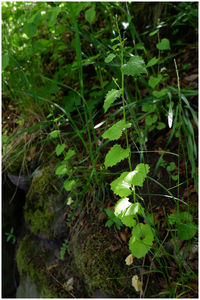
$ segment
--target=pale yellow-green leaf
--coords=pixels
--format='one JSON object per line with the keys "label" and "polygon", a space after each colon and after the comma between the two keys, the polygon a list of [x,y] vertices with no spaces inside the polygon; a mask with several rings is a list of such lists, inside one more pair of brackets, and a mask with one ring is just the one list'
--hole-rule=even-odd
{"label": "pale yellow-green leaf", "polygon": [[134,256],[131,254],[127,256],[125,260],[126,264],[127,265],[131,265],[133,262]]}
{"label": "pale yellow-green leaf", "polygon": [[137,275],[134,275],[132,278],[132,285],[135,289],[137,292],[143,291],[142,290],[142,282],[139,280]]}

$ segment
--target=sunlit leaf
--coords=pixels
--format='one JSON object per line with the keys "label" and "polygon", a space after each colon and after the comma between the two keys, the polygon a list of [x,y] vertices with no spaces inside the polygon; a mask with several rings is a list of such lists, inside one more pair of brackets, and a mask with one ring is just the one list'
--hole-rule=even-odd
{"label": "sunlit leaf", "polygon": [[125,149],[121,148],[122,147],[118,144],[116,144],[110,149],[105,158],[105,160],[104,164],[106,168],[111,167],[115,165],[129,156],[130,150],[129,148]]}
{"label": "sunlit leaf", "polygon": [[140,223],[133,228],[131,237],[129,241],[129,248],[131,252],[135,257],[140,258],[145,256],[147,252],[151,249],[154,238],[154,236],[150,227],[148,224],[144,224]]}
{"label": "sunlit leaf", "polygon": [[123,120],[121,120],[119,121],[107,130],[106,130],[102,136],[105,139],[109,139],[110,141],[119,139],[121,136],[123,131],[126,129],[131,127],[131,123],[127,123]]}

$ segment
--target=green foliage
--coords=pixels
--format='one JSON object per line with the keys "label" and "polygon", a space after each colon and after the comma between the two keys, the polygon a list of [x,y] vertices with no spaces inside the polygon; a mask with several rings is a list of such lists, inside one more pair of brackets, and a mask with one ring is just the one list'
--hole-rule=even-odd
{"label": "green foliage", "polygon": [[109,91],[106,96],[104,103],[104,111],[107,112],[107,111],[115,100],[121,96],[122,92],[121,90],[120,90],[113,89]]}
{"label": "green foliage", "polygon": [[108,220],[105,225],[107,227],[112,227],[110,226],[115,225],[118,230],[120,230],[120,229],[122,225],[122,224],[119,218],[114,214],[113,210],[109,209],[105,209],[105,211],[108,217]]}
{"label": "green foliage", "polygon": [[130,58],[130,59],[127,63],[121,67],[122,72],[126,75],[130,75],[134,77],[143,74],[147,74],[147,70],[143,59],[141,57],[137,56],[134,56]]}
{"label": "green foliage", "polygon": [[132,230],[132,234],[131,237],[129,241],[129,247],[132,253],[135,257],[140,258],[146,255],[147,252],[151,249],[154,238],[154,236],[151,229],[149,225],[140,223],[135,226],[136,227]]}
{"label": "green foliage", "polygon": [[164,38],[160,41],[162,42],[157,43],[156,46],[159,50],[170,50],[170,43],[168,39]]}
{"label": "green foliage", "polygon": [[170,224],[173,225],[175,224],[177,229],[178,237],[179,240],[188,240],[192,239],[195,235],[197,231],[198,227],[193,221],[193,218],[191,214],[187,212],[176,212],[178,213],[173,213],[168,217],[169,221]]}
{"label": "green foliage", "polygon": [[109,151],[106,156],[104,164],[106,168],[111,167],[115,165],[129,156],[130,150],[129,148],[125,149],[122,148],[119,144],[115,144]]}
{"label": "green foliage", "polygon": [[68,246],[68,241],[69,240],[65,239],[61,247],[60,252],[60,260],[64,260],[64,257],[69,245]]}
{"label": "green foliage", "polygon": [[60,145],[59,143],[56,148],[56,155],[58,156],[63,153],[64,150],[66,146],[65,144]]}
{"label": "green foliage", "polygon": [[125,120],[120,120],[103,133],[102,137],[105,139],[109,139],[110,141],[117,140],[120,138],[123,132],[126,128],[130,128],[131,127],[131,123],[127,123],[123,121]]}
{"label": "green foliage", "polygon": [[15,245],[16,239],[16,238],[13,232],[14,232],[14,228],[12,227],[10,231],[11,232],[6,232],[5,234],[7,237],[6,241],[8,242],[11,241],[13,245],[14,243]]}

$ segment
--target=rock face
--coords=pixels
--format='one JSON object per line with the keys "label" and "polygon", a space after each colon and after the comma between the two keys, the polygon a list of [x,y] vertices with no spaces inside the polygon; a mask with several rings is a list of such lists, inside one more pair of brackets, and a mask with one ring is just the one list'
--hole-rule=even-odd
{"label": "rock face", "polygon": [[17,297],[22,298],[31,298],[35,297],[40,298],[84,298],[137,297],[126,274],[127,269],[124,260],[128,253],[127,248],[117,244],[117,240],[113,239],[114,229],[106,229],[103,224],[93,222],[86,219],[80,227],[79,222],[75,222],[73,226],[67,227],[67,216],[70,212],[70,208],[65,205],[67,197],[67,193],[62,189],[63,185],[62,179],[55,175],[55,167],[49,166],[35,174],[28,192],[24,208],[24,217],[29,229],[18,244],[18,248],[16,256],[17,265],[20,276],[20,285],[17,291]]}

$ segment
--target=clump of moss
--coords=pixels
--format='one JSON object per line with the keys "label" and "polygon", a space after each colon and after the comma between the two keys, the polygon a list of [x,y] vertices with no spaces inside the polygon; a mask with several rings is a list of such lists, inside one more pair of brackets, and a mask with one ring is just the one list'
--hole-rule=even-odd
{"label": "clump of moss", "polygon": [[85,231],[86,232],[81,232],[79,236],[75,236],[72,242],[73,244],[73,251],[75,263],[79,273],[79,276],[83,277],[86,285],[89,296],[92,296],[95,290],[100,290],[104,292],[109,296],[123,296],[123,292],[126,285],[126,277],[123,272],[124,266],[124,256],[120,250],[113,251],[109,250],[112,245],[112,239],[105,234],[99,232],[99,228],[97,225],[89,234]]}
{"label": "clump of moss", "polygon": [[17,265],[20,276],[20,280],[23,282],[27,275],[33,283],[35,283],[38,293],[44,298],[59,298],[64,297],[66,298],[70,296],[65,292],[63,292],[63,289],[59,287],[56,281],[51,277],[50,272],[47,268],[45,263],[48,259],[50,255],[51,257],[53,252],[49,254],[49,250],[41,247],[39,240],[36,236],[31,234],[27,235],[20,241],[16,256]]}
{"label": "clump of moss", "polygon": [[57,187],[56,176],[52,167],[48,167],[43,169],[41,172],[34,177],[31,185],[28,192],[26,201],[24,209],[24,214],[25,220],[29,226],[31,231],[37,235],[38,231],[48,236],[52,235],[51,234],[52,226],[55,216],[54,206],[56,197],[60,191]]}

